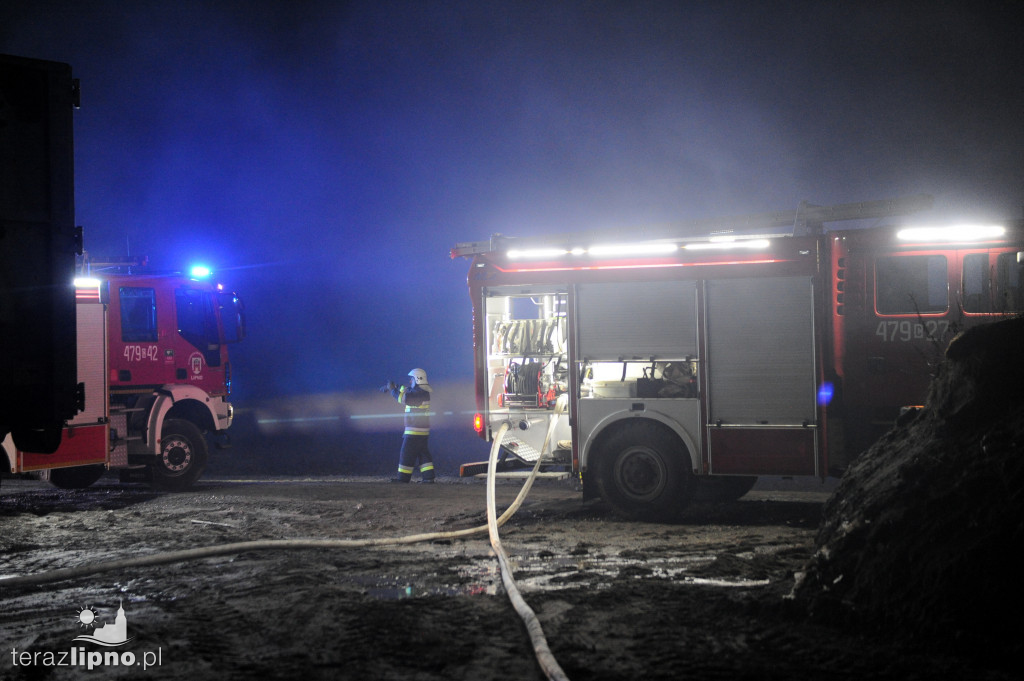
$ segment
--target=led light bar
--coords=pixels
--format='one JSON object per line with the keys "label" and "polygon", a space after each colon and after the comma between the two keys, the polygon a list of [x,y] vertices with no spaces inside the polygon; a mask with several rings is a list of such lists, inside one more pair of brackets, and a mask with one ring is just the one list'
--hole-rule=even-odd
{"label": "led light bar", "polygon": [[101,281],[98,279],[90,277],[75,277],[73,283],[76,288],[97,288],[101,285]]}
{"label": "led light bar", "polygon": [[678,250],[678,246],[672,243],[638,243],[630,244],[612,244],[593,246],[587,249],[587,253],[592,256],[625,256],[648,255],[660,255],[672,253]]}
{"label": "led light bar", "polygon": [[565,249],[555,248],[537,248],[533,249],[511,249],[506,253],[507,257],[514,260],[529,259],[558,258],[569,253]]}
{"label": "led light bar", "polygon": [[681,249],[692,250],[723,250],[740,249],[761,250],[769,247],[771,242],[766,238],[750,239],[737,239],[733,237],[713,237],[708,241],[681,245],[665,242],[631,243],[605,244],[592,246],[586,249],[579,247],[569,250],[557,248],[511,249],[505,253],[510,260],[528,260],[557,259],[567,255],[579,256],[586,255],[597,257],[624,257],[669,255]]}
{"label": "led light bar", "polygon": [[902,241],[922,242],[933,241],[947,241],[951,242],[974,241],[981,241],[995,239],[1004,236],[1006,231],[1004,227],[996,225],[953,225],[942,227],[920,227],[903,229],[897,232],[896,238]]}
{"label": "led light bar", "polygon": [[769,239],[726,240],[728,239],[716,240],[714,239],[710,241],[687,244],[681,247],[687,250],[727,250],[732,249],[745,248],[754,250],[767,248],[770,244]]}
{"label": "led light bar", "polygon": [[576,247],[570,250],[558,248],[512,249],[505,253],[510,260],[545,259],[556,259],[566,255],[580,256],[587,255],[600,257],[615,256],[660,255],[678,251],[678,246],[671,243],[637,243],[635,244],[613,244],[593,246],[587,249]]}

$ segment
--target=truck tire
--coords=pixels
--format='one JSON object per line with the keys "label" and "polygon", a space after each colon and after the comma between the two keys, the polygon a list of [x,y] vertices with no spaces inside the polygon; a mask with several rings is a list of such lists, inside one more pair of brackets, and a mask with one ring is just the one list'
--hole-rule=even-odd
{"label": "truck tire", "polygon": [[104,465],[92,465],[52,469],[49,475],[51,484],[61,489],[83,489],[92,485],[102,476],[106,469]]}
{"label": "truck tire", "polygon": [[596,481],[600,495],[620,514],[631,519],[665,522],[677,519],[690,500],[694,486],[688,451],[677,437],[662,426],[653,423],[636,422],[627,425],[611,436],[601,447],[596,463]]}
{"label": "truck tire", "polygon": [[208,449],[206,441],[198,427],[189,421],[178,419],[168,419],[163,426],[161,441],[161,450],[153,467],[153,479],[156,486],[166,489],[175,490],[187,489],[199,479],[206,467],[208,456]]}

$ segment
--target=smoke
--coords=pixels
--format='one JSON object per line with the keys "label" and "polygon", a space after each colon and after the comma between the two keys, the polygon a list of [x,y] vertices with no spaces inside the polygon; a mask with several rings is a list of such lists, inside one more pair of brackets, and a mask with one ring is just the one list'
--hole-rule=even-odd
{"label": "smoke", "polygon": [[[401,433],[403,428],[404,408],[396,402],[390,394],[382,393],[375,387],[368,386],[363,391],[333,392],[299,395],[255,401],[241,410],[240,414],[249,414],[263,434],[276,435],[336,429],[373,433],[382,432]],[[469,430],[476,410],[474,389],[471,382],[456,383],[446,382],[433,386],[430,415],[432,428],[441,429],[460,428]]]}
{"label": "smoke", "polygon": [[454,242],[484,239],[495,232],[517,235],[635,226],[691,218],[795,208],[802,199],[824,204],[933,192],[942,218],[1017,217],[1024,176],[1020,52],[1008,7],[967,3],[878,4],[593,2],[532,3],[300,2],[138,2],[41,0],[0,6],[0,51],[68,62],[82,81],[83,107],[76,115],[76,212],[92,254],[145,253],[156,268],[182,269],[199,256],[248,303],[250,337],[231,349],[238,403],[272,397],[360,389],[387,368],[425,365],[440,378],[467,380],[472,371],[465,263],[446,256]]}

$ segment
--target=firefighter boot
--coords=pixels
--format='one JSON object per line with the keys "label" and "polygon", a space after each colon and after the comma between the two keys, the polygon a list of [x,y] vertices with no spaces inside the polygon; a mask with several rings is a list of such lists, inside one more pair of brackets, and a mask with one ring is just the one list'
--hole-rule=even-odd
{"label": "firefighter boot", "polygon": [[420,466],[420,470],[422,478],[420,482],[423,483],[434,483],[435,477],[434,465],[431,461],[427,461]]}

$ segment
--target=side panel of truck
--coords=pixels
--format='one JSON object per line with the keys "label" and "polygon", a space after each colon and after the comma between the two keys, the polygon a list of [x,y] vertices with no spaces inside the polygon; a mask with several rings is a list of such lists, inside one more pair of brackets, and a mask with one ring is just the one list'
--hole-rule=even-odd
{"label": "side panel of truck", "polygon": [[575,289],[574,318],[577,342],[574,360],[578,369],[571,375],[574,382],[585,372],[586,378],[574,386],[572,392],[580,395],[576,411],[576,440],[585,444],[581,456],[585,468],[589,463],[592,444],[598,441],[600,433],[617,421],[646,417],[661,422],[673,431],[686,444],[693,468],[699,471],[703,420],[696,392],[685,397],[668,397],[644,392],[645,376],[653,378],[651,367],[662,367],[673,362],[695,367],[699,364],[697,282],[690,280],[664,280],[659,281],[591,283],[579,284]]}
{"label": "side panel of truck", "polygon": [[778,277],[774,278],[709,280],[705,285],[705,354],[707,369],[707,439],[711,473],[753,475],[810,475],[818,473],[817,449],[816,364],[813,280],[809,277]]}
{"label": "side panel of truck", "polygon": [[0,389],[0,430],[23,431],[42,428],[57,434],[64,421],[74,416],[76,409],[75,331],[75,298],[73,282],[77,242],[74,218],[72,116],[75,99],[70,65],[0,55]]}

